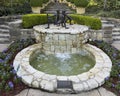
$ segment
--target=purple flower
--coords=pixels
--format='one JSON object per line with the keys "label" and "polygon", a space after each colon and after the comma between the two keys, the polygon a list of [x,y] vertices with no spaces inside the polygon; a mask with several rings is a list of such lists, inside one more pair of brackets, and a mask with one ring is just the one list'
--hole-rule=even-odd
{"label": "purple flower", "polygon": [[113,57],[116,57],[118,55],[115,53],[113,53]]}
{"label": "purple flower", "polygon": [[4,53],[8,51],[8,49],[7,48],[3,50]]}
{"label": "purple flower", "polygon": [[14,68],[12,63],[11,65],[10,63],[10,67],[13,68]]}
{"label": "purple flower", "polygon": [[4,67],[8,66],[6,65],[8,64],[4,64]]}
{"label": "purple flower", "polygon": [[9,81],[8,84],[10,88],[13,88],[14,86],[13,82]]}
{"label": "purple flower", "polygon": [[14,76],[14,80],[18,79],[16,78],[18,77]]}
{"label": "purple flower", "polygon": [[12,72],[14,74],[16,74],[16,70],[13,69]]}
{"label": "purple flower", "polygon": [[120,77],[120,73],[118,76]]}
{"label": "purple flower", "polygon": [[115,84],[112,84],[112,87],[115,87]]}
{"label": "purple flower", "polygon": [[4,77],[6,74],[4,71],[3,73]]}
{"label": "purple flower", "polygon": [[0,60],[1,64],[3,61],[1,58]]}
{"label": "purple flower", "polygon": [[19,76],[16,77],[21,80],[22,78]]}
{"label": "purple flower", "polygon": [[106,77],[105,80],[108,81],[109,79],[109,77]]}

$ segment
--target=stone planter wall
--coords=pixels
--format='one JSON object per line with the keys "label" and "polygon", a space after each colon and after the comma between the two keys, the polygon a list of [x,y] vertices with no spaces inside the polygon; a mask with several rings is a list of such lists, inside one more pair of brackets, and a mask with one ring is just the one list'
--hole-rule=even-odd
{"label": "stone planter wall", "polygon": [[32,12],[35,13],[41,13],[41,10],[45,8],[51,1],[52,0],[48,0],[50,1],[48,2],[47,3],[42,5],[42,7],[32,7]]}
{"label": "stone planter wall", "polygon": [[32,12],[35,13],[40,13],[40,10],[43,8],[41,7],[32,7]]}
{"label": "stone planter wall", "polygon": [[89,39],[92,40],[103,40],[104,32],[103,30],[89,30],[88,33]]}
{"label": "stone planter wall", "polygon": [[84,14],[85,12],[85,8],[81,7],[76,7],[76,10],[77,14]]}
{"label": "stone planter wall", "polygon": [[80,47],[86,42],[87,42],[88,38],[88,36],[86,30],[88,30],[88,28],[89,27],[80,25],[74,24],[76,25],[67,25],[69,28],[70,29],[66,29],[63,27],[52,25],[51,25],[49,29],[46,29],[46,25],[34,26],[34,32],[37,43],[41,43],[43,47],[43,49],[46,53],[50,54],[57,53],[63,53],[65,52],[70,53],[74,53],[78,52]]}

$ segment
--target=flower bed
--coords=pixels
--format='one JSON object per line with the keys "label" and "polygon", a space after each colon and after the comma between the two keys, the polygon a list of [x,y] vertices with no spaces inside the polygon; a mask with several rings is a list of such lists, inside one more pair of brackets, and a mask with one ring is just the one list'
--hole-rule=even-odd
{"label": "flower bed", "polygon": [[24,39],[16,41],[9,46],[9,48],[4,50],[4,51],[0,53],[0,95],[3,96],[14,96],[14,94],[16,94],[22,90],[23,89],[27,87],[27,86],[24,85],[21,81],[21,77],[18,77],[16,74],[16,72],[13,67],[13,63],[12,65],[15,55],[16,57],[16,54],[24,48],[36,42],[34,41],[36,40],[32,39],[22,40]]}
{"label": "flower bed", "polygon": [[112,69],[111,73],[110,78],[106,78],[106,83],[102,86],[109,90],[113,92],[118,96],[120,96],[120,51],[119,51],[115,48],[109,44],[102,41],[91,41],[93,42],[89,42],[89,43],[94,45],[98,47],[103,50],[106,54],[109,54],[107,55],[111,58],[113,66]]}

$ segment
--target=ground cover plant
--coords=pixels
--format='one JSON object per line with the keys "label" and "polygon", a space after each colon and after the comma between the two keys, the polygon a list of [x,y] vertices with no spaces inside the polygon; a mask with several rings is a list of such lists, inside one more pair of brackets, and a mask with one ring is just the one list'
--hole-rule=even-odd
{"label": "ground cover plant", "polygon": [[115,48],[109,44],[105,42],[101,41],[99,41],[95,40],[95,41],[88,42],[91,44],[96,46],[101,49],[107,54],[108,54],[108,55],[111,59],[113,66],[112,65],[112,70],[110,74],[110,77],[106,78],[106,83],[102,86],[109,90],[113,92],[118,96],[120,96],[120,51],[119,51]]}
{"label": "ground cover plant", "polygon": [[27,87],[27,86],[24,85],[21,81],[21,77],[18,77],[16,74],[16,72],[13,67],[13,62],[14,58],[18,52],[22,50],[23,48],[27,48],[26,47],[35,43],[35,40],[33,39],[25,39],[27,40],[21,39],[23,40],[18,40],[13,43],[6,49],[4,51],[0,53],[0,96],[13,96],[19,92]]}

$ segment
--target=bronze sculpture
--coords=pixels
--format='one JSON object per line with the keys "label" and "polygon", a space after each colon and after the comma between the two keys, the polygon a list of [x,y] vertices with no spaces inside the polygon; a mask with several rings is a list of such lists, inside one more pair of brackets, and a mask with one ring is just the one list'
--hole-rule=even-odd
{"label": "bronze sculpture", "polygon": [[47,21],[48,25],[47,28],[50,28],[50,23],[54,23],[54,25],[60,26],[61,24],[61,26],[66,28],[67,30],[68,28],[66,25],[67,20],[71,21],[70,22],[70,26],[71,24],[72,18],[68,15],[67,15],[66,11],[62,11],[60,14],[60,10],[58,10],[55,12],[57,13],[52,16],[49,16],[49,14],[47,14]]}

